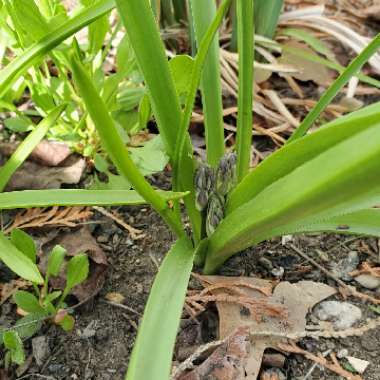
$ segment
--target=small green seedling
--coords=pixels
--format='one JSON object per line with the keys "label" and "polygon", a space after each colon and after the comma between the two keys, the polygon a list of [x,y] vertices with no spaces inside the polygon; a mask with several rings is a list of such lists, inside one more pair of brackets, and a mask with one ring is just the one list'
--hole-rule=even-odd
{"label": "small green seedling", "polygon": [[[11,232],[10,240],[0,234],[0,257],[6,255],[3,247],[11,248],[16,264],[8,267],[17,274],[32,282],[34,291],[19,290],[12,296],[19,313],[24,316],[12,327],[0,332],[0,345],[2,342],[6,350],[4,367],[8,367],[11,363],[20,364],[24,361],[23,340],[30,338],[41,328],[42,322],[48,320],[61,327],[65,332],[73,329],[75,320],[68,309],[65,300],[73,288],[87,279],[89,271],[89,263],[87,255],[79,254],[73,257],[65,263],[66,250],[59,245],[55,246],[49,254],[45,276],[43,277],[36,264],[37,260],[37,252],[35,243],[31,237],[21,230],[16,229]],[[49,279],[58,276],[61,271],[65,271],[66,284],[63,291],[49,288]],[[26,275],[24,265],[28,265],[34,275]]]}

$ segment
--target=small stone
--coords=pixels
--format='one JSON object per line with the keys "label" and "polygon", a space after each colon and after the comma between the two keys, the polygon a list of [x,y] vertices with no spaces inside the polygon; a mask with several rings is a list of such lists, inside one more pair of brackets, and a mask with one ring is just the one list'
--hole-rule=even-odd
{"label": "small stone", "polygon": [[377,336],[372,333],[366,333],[361,339],[361,344],[363,348],[367,351],[370,351],[377,352],[379,347],[378,343],[378,339]]}
{"label": "small stone", "polygon": [[268,259],[264,257],[260,257],[258,261],[259,264],[264,268],[269,271],[271,271],[273,268],[272,262]]}
{"label": "small stone", "polygon": [[356,322],[360,320],[362,316],[361,310],[356,306],[346,302],[330,301],[325,301],[320,304],[316,309],[315,313],[318,318],[323,321],[329,321],[333,322],[333,326],[335,330],[344,330],[349,328],[353,326]]}
{"label": "small stone", "polygon": [[272,368],[263,371],[260,376],[260,380],[286,380],[286,376],[285,375],[280,369],[276,368]]}
{"label": "small stone", "polygon": [[46,359],[50,354],[50,349],[47,338],[46,336],[39,336],[32,339],[32,343],[33,355],[35,359],[37,365],[39,366],[43,365]]}
{"label": "small stone", "polygon": [[283,267],[280,267],[272,269],[271,273],[274,277],[278,278],[282,278],[284,274],[285,271]]}
{"label": "small stone", "polygon": [[97,238],[97,242],[101,243],[105,243],[108,242],[108,237],[105,235],[99,235]]}
{"label": "small stone", "polygon": [[282,235],[281,242],[281,243],[283,246],[287,244],[287,243],[292,241],[293,239],[293,235],[284,235],[283,237]]}
{"label": "small stone", "polygon": [[344,348],[344,349],[339,350],[337,353],[337,358],[341,359],[347,357],[348,355],[348,350]]}
{"label": "small stone", "polygon": [[81,339],[88,339],[94,337],[96,334],[96,327],[98,323],[98,321],[94,320],[90,322],[83,331],[80,336]]}
{"label": "small stone", "polygon": [[380,285],[380,278],[373,276],[369,274],[362,274],[356,277],[355,276],[355,281],[359,283],[362,286],[368,289],[375,289],[379,287]]}
{"label": "small stone", "polygon": [[370,363],[367,361],[353,357],[349,356],[346,357],[346,358],[349,363],[359,374],[363,374]]}
{"label": "small stone", "polygon": [[342,260],[341,260],[336,264],[335,265],[333,269],[333,274],[339,278],[340,278],[345,281],[352,281],[352,277],[348,274],[353,271],[357,268],[357,267],[359,263],[359,257],[357,252],[355,251],[350,251],[347,256]]}

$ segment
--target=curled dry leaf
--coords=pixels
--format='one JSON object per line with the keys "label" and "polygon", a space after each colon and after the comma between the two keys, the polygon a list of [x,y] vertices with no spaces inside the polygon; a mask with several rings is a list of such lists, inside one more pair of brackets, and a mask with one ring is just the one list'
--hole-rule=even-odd
{"label": "curled dry leaf", "polygon": [[31,284],[30,282],[22,279],[17,279],[15,280],[11,280],[10,282],[6,283],[0,283],[0,305],[1,305],[14,294],[17,290],[22,289],[24,289],[32,285]]}
{"label": "curled dry leaf", "polygon": [[[28,160],[31,160],[45,166],[58,166],[71,155],[71,151],[68,145],[62,142],[47,140],[42,140],[36,147],[32,152],[28,158]],[[0,143],[0,154],[6,156],[10,156],[17,149],[18,143]]]}
{"label": "curled dry leaf", "polygon": [[[288,51],[284,51],[278,62],[286,65],[290,65],[294,67],[297,71],[297,73],[293,73],[287,74],[297,79],[303,81],[307,81],[311,80],[317,84],[323,86],[327,86],[331,82],[332,78],[330,71],[323,65],[319,63],[310,61]],[[293,41],[284,45],[306,52],[304,53],[315,55],[315,52],[304,44],[297,42]]]}
{"label": "curled dry leaf", "polygon": [[[254,288],[263,288],[274,285],[271,281],[253,278],[208,276],[201,277],[210,284],[234,284],[238,281],[248,284],[240,289],[246,296],[258,300],[266,299],[267,304],[275,305],[279,308],[287,308],[288,314],[282,313],[276,316],[269,314],[259,321],[253,313],[248,313],[238,303],[216,302],[219,315],[219,335],[220,339],[227,337],[242,326],[248,327],[250,332],[252,347],[245,367],[246,379],[256,379],[260,370],[263,354],[266,348],[276,348],[279,343],[284,341],[283,336],[305,332],[306,324],[306,315],[313,306],[328,297],[336,293],[335,289],[327,285],[310,281],[302,281],[298,283],[281,282],[274,289],[273,294],[269,297]],[[216,289],[215,294],[220,293],[220,289]]]}
{"label": "curled dry leaf", "polygon": [[49,208],[43,208],[25,209],[16,214],[15,218],[11,225],[4,230],[5,234],[16,228],[21,229],[43,227],[47,226],[54,227],[60,226],[71,227],[75,227],[78,223],[91,217],[92,213],[88,207],[70,207],[60,208],[56,206]]}
{"label": "curled dry leaf", "polygon": [[[71,293],[81,301],[86,300],[96,295],[103,288],[105,277],[105,271],[108,265],[106,256],[103,250],[98,245],[87,227],[83,227],[75,232],[61,233],[55,238],[45,243],[42,249],[40,264],[41,271],[45,273],[46,269],[48,255],[47,254],[57,244],[63,246],[67,251],[67,256],[72,257],[82,253],[86,253],[90,260],[90,272],[87,280],[73,289]],[[50,282],[53,287],[59,289],[63,289],[65,285],[65,276],[63,271],[56,277],[51,279]]]}
{"label": "curled dry leaf", "polygon": [[75,184],[79,183],[86,166],[84,159],[76,159],[75,157],[71,157],[64,162],[66,166],[58,167],[48,167],[40,165],[36,163],[27,161],[17,170],[10,180],[5,191],[26,190],[51,189],[58,188],[63,184]]}
{"label": "curled dry leaf", "polygon": [[250,352],[249,333],[249,329],[246,327],[239,327],[236,331],[231,334],[204,362],[190,372],[181,374],[173,378],[176,380],[200,380],[204,379],[225,380],[240,380],[244,378],[245,374],[245,365]]}

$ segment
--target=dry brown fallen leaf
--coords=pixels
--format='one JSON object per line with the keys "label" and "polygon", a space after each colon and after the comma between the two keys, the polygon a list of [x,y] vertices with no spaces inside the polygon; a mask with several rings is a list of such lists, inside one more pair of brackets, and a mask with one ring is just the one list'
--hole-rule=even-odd
{"label": "dry brown fallen leaf", "polygon": [[[103,288],[105,277],[105,271],[108,265],[106,256],[103,250],[98,245],[95,239],[91,234],[87,226],[76,231],[72,231],[65,233],[61,232],[58,236],[47,242],[42,247],[42,253],[40,253],[40,268],[43,273],[45,273],[48,255],[47,255],[55,245],[59,244],[67,250],[67,256],[74,256],[81,253],[86,253],[90,260],[90,271],[88,279],[83,283],[73,289],[72,293],[79,301],[83,301],[96,295]],[[53,287],[59,289],[63,289],[65,285],[65,278],[63,270],[58,277],[52,278],[50,282]]]}
{"label": "dry brown fallen leaf", "polygon": [[80,180],[86,165],[84,159],[78,159],[73,156],[64,162],[68,165],[67,166],[57,167],[50,167],[42,166],[36,163],[27,161],[16,172],[12,177],[7,186],[5,191],[26,190],[51,189],[58,188],[63,184],[77,184]]}
{"label": "dry brown fallen leaf", "polygon": [[[57,166],[69,157],[71,153],[71,151],[68,145],[62,142],[47,140],[42,140],[36,147],[32,152],[28,158],[28,160],[31,160],[45,166]],[[19,144],[13,143],[0,143],[0,154],[6,156],[10,156],[16,149]]]}
{"label": "dry brown fallen leaf", "polygon": [[32,285],[31,284],[30,282],[22,279],[17,279],[15,280],[11,280],[10,282],[6,283],[0,283],[0,306],[17,291],[17,290],[26,288]]}
{"label": "dry brown fallen leaf", "polygon": [[[331,82],[332,78],[331,72],[322,64],[304,59],[301,57],[288,51],[284,51],[282,55],[278,60],[278,62],[283,64],[290,65],[297,69],[298,73],[293,73],[287,74],[290,76],[302,81],[307,81],[312,80],[317,84],[323,86],[327,86]],[[291,41],[284,45],[301,50],[305,53],[315,55],[314,51],[306,45],[295,41]]]}
{"label": "dry brown fallen leaf", "polygon": [[[310,281],[303,281],[293,284],[286,282],[279,283],[274,289],[272,296],[267,297],[261,292],[254,290],[254,286],[264,287],[270,285],[271,281],[253,278],[241,278],[214,276],[202,276],[206,281],[212,284],[217,284],[218,282],[235,284],[239,280],[245,282],[251,286],[241,287],[240,290],[250,297],[260,299],[267,298],[269,302],[287,308],[288,312],[287,317],[277,318],[268,316],[263,321],[259,321],[253,316],[243,310],[239,304],[234,303],[216,302],[219,315],[219,338],[223,339],[233,333],[238,328],[242,326],[248,327],[250,332],[252,347],[245,368],[246,376],[240,379],[252,380],[256,379],[259,373],[264,352],[268,348],[276,348],[280,342],[284,342],[284,338],[275,334],[287,335],[303,333],[306,327],[306,315],[311,308],[318,303],[336,293],[335,289],[327,285]],[[255,334],[262,334],[264,333],[271,333],[265,336],[255,336]],[[215,294],[220,290],[216,289]]]}
{"label": "dry brown fallen leaf", "polygon": [[200,380],[204,379],[223,380],[240,380],[244,378],[246,361],[249,356],[250,347],[249,338],[249,327],[240,327],[227,338],[225,342],[218,347],[214,351],[205,361],[190,372],[181,375],[175,378],[175,380]]}

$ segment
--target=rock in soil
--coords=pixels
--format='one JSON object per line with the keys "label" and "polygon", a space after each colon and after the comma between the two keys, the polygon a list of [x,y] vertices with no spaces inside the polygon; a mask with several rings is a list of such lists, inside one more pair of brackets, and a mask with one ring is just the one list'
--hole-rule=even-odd
{"label": "rock in soil", "polygon": [[375,289],[379,287],[380,285],[380,278],[373,276],[369,274],[362,274],[356,277],[355,276],[355,281],[359,283],[362,286],[368,289]]}
{"label": "rock in soil", "polygon": [[361,309],[358,308],[358,307],[347,302],[329,301],[325,301],[320,304],[317,308],[315,312],[316,315],[320,320],[333,322],[333,326],[335,330],[344,330],[350,328],[357,322],[361,319],[362,315]]}

